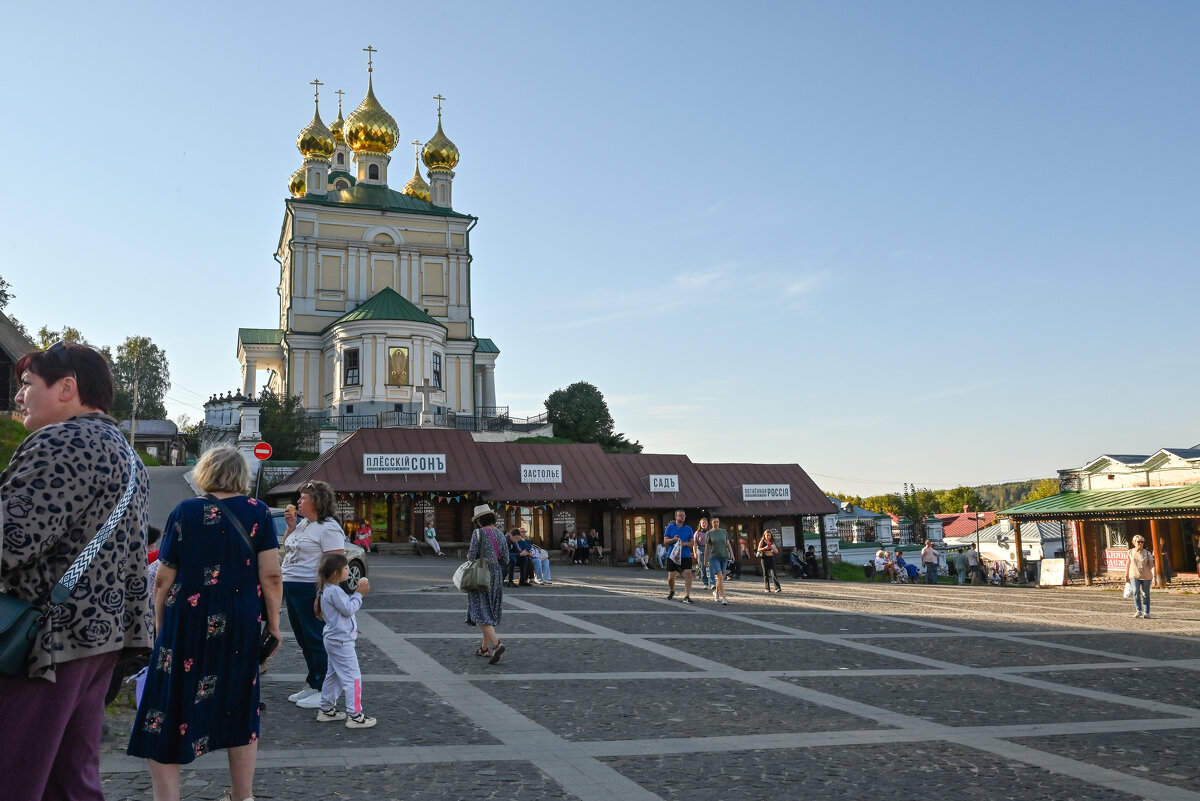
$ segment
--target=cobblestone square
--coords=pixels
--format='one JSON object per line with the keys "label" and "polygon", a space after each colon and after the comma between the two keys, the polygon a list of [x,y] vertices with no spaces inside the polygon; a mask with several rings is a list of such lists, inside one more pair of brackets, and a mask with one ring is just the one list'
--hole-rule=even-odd
{"label": "cobblestone square", "polygon": [[890,669],[914,669],[920,666],[903,659],[828,641],[778,634],[759,635],[754,639],[713,638],[709,639],[654,639],[673,648],[743,670],[761,671]]}
{"label": "cobblestone square", "polygon": [[971,635],[924,639],[918,637],[889,640],[866,638],[859,641],[895,651],[917,655],[965,666],[978,668],[1023,665],[1083,664],[1126,661],[1118,657],[1086,653],[1037,645],[1000,638]]}
{"label": "cobblestone square", "polygon": [[[1155,600],[1159,618],[1133,621],[1127,603],[1102,590],[789,583],[782,595],[762,596],[755,582],[730,582],[728,608],[698,595],[694,607],[666,601],[661,574],[593,566],[555,566],[556,585],[506,591],[501,637],[508,649],[497,666],[474,655],[479,631],[465,624],[465,596],[446,588],[445,562],[383,556],[371,560],[373,590],[359,615],[364,707],[380,721],[374,729],[347,731],[285,701],[304,679],[304,663],[290,637],[262,680],[264,713],[255,790],[258,801],[306,798],[413,799],[576,799],[592,801],[835,799],[997,798],[1016,801],[1137,799],[1200,801],[1195,754],[1200,750],[1200,598],[1176,593]],[[146,764],[123,755],[132,710],[127,704],[111,709],[101,765],[108,800],[150,798]],[[211,754],[182,769],[184,798],[214,801],[229,787],[224,754]]]}
{"label": "cobblestone square", "polygon": [[414,639],[413,644],[453,672],[470,675],[524,672],[553,673],[578,673],[687,671],[696,669],[678,661],[644,651],[623,643],[601,638],[573,638],[567,635],[557,639],[535,639],[501,634],[508,652],[498,666],[492,666],[472,653],[479,643],[479,638],[446,640]]}
{"label": "cobblestone square", "polygon": [[847,613],[761,613],[755,612],[745,615],[753,619],[793,628],[801,631],[824,634],[913,634],[918,635],[932,631],[930,627],[903,620],[892,620]]}
{"label": "cobblestone square", "polygon": [[879,724],[869,719],[838,712],[735,680],[683,677],[645,681],[538,681],[526,691],[505,693],[505,686],[496,684],[485,688],[522,713],[569,740],[623,740],[688,736],[695,733],[730,735],[770,732],[803,732],[877,728]]}
{"label": "cobblestone square", "polygon": [[834,677],[802,677],[785,679],[792,683],[949,726],[1000,726],[1037,724],[1070,721],[1113,720],[1139,718],[1146,714],[1136,707],[1102,702],[1037,687],[1007,685],[980,675],[932,675],[928,676],[880,676],[844,681]]}

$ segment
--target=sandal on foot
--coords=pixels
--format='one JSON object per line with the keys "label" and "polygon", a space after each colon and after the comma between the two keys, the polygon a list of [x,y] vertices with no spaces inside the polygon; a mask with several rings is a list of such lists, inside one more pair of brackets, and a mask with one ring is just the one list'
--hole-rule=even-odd
{"label": "sandal on foot", "polygon": [[490,657],[490,650],[485,646],[481,646],[474,654],[481,657]]}
{"label": "sandal on foot", "polygon": [[493,651],[488,663],[494,665],[499,661],[501,656],[506,651],[504,644],[500,641]]}

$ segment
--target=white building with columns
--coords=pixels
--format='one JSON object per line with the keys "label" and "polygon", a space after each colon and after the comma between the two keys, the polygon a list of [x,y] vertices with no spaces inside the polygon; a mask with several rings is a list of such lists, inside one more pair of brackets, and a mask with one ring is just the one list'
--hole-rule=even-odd
{"label": "white building with columns", "polygon": [[[440,95],[436,133],[421,147],[412,178],[399,191],[389,187],[388,170],[392,153],[401,139],[399,125],[375,98],[371,68],[365,97],[344,120],[339,100],[338,118],[326,128],[317,110],[296,141],[304,162],[291,177],[275,259],[279,266],[279,315],[277,328],[240,328],[236,352],[242,369],[242,395],[254,399],[262,386],[302,398],[304,408],[315,416],[337,417],[393,415],[391,424],[426,422],[436,415],[491,416],[496,414],[495,366],[499,350],[491,340],[476,336],[472,314],[470,233],[478,218],[452,208],[452,184],[460,152],[442,131]],[[428,183],[420,174],[421,162],[427,168]]]}

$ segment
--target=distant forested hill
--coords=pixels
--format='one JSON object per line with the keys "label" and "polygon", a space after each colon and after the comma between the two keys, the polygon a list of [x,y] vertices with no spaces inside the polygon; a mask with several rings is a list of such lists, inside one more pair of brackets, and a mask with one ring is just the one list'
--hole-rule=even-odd
{"label": "distant forested hill", "polygon": [[1017,505],[1024,502],[1031,494],[1036,486],[1046,479],[1036,479],[1028,481],[983,485],[971,488],[978,494],[981,501],[980,508],[986,510],[1003,510]]}

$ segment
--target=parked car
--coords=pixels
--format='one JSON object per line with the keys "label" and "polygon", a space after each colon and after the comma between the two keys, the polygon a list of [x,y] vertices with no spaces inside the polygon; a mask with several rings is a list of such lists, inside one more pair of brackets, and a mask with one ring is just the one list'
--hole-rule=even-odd
{"label": "parked car", "polygon": [[[345,539],[345,554],[349,563],[349,579],[341,585],[348,592],[353,592],[357,587],[360,578],[368,576],[367,561],[367,555],[364,549]],[[273,508],[270,511],[277,538],[282,542],[287,526],[284,516],[285,509]],[[280,554],[281,561],[284,556],[286,550],[281,543]]]}

